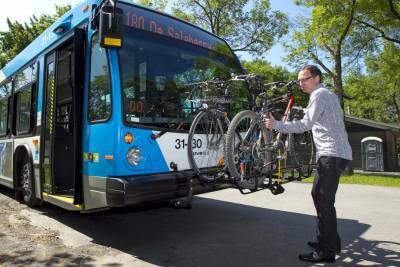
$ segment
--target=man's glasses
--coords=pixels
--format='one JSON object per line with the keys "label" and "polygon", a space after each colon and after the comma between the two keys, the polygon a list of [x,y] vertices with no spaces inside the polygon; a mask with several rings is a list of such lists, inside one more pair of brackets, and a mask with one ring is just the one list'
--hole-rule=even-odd
{"label": "man's glasses", "polygon": [[300,84],[302,81],[303,83],[312,78],[314,78],[314,76],[309,76],[309,77],[297,80],[298,83]]}

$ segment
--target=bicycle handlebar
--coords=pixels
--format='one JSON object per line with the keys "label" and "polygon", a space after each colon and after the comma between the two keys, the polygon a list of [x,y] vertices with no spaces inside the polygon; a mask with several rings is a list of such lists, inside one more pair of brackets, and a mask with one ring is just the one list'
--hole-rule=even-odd
{"label": "bicycle handlebar", "polygon": [[[193,83],[189,83],[184,85],[186,87],[196,87],[201,86],[199,87],[205,86],[206,88],[211,84],[215,85],[221,88],[228,87],[227,85],[233,81],[244,81],[250,85],[250,89],[256,89],[255,92],[260,92],[260,94],[263,94],[263,87],[287,87],[287,91],[291,93],[294,85],[298,84],[298,80],[284,81],[277,81],[264,84],[262,81],[266,80],[266,76],[263,76],[252,73],[253,74],[235,75],[231,79],[227,80],[221,80],[217,78],[205,81]],[[228,88],[225,88],[225,94],[227,94]],[[189,92],[189,96],[194,91]]]}
{"label": "bicycle handlebar", "polygon": [[296,80],[293,80],[289,81],[277,81],[265,84],[263,85],[266,86],[270,86],[291,87],[298,84],[298,81]]}
{"label": "bicycle handlebar", "polygon": [[231,80],[221,80],[217,78],[213,79],[199,82],[192,83],[188,83],[183,85],[185,87],[191,87],[204,86],[206,87],[211,84],[222,87],[226,86]]}
{"label": "bicycle handlebar", "polygon": [[234,81],[244,81],[248,82],[253,81],[259,81],[266,80],[267,77],[265,76],[258,75],[254,73],[251,74],[239,75],[234,76],[229,80]]}

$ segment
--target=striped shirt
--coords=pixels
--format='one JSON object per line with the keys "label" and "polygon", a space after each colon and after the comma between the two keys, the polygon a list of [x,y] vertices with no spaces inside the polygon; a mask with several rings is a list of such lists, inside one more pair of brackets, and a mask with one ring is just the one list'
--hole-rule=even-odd
{"label": "striped shirt", "polygon": [[348,139],[343,120],[343,112],[337,95],[326,88],[321,84],[319,88],[315,89],[310,95],[309,102],[304,115],[303,119],[296,121],[289,121],[285,122],[279,121],[275,121],[273,128],[284,133],[299,133],[312,130],[314,142],[316,147],[316,155],[317,159],[323,156],[332,156],[350,160],[352,160],[352,151]]}

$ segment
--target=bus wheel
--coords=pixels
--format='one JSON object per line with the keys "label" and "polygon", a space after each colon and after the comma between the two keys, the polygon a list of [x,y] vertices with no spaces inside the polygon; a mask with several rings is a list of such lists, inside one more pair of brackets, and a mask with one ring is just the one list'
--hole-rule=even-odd
{"label": "bus wheel", "polygon": [[19,190],[21,191],[22,197],[24,203],[31,207],[38,206],[39,202],[35,195],[35,191],[34,182],[32,171],[32,165],[28,157],[25,157],[25,159],[22,164],[22,168],[20,169],[19,178],[20,184]]}

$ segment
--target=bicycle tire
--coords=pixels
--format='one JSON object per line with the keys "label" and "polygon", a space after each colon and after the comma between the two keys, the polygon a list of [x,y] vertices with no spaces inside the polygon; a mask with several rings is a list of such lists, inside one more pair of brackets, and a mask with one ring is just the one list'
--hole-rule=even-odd
{"label": "bicycle tire", "polygon": [[224,112],[216,109],[208,109],[199,112],[193,121],[189,131],[188,142],[188,158],[190,166],[195,172],[200,181],[208,183],[216,181],[220,177],[225,165],[224,151],[225,139],[225,134],[229,124],[229,121]]}
{"label": "bicycle tire", "polygon": [[[268,130],[258,114],[250,110],[246,110],[238,113],[232,120],[228,128],[226,136],[225,154],[226,164],[230,174],[239,185],[240,186],[257,188],[258,184],[257,178],[263,175],[267,175],[272,169],[271,158],[272,154],[270,150],[265,149],[270,146],[272,138],[272,132]],[[237,140],[238,132],[242,136],[241,140]],[[258,138],[260,133],[264,138]]]}

